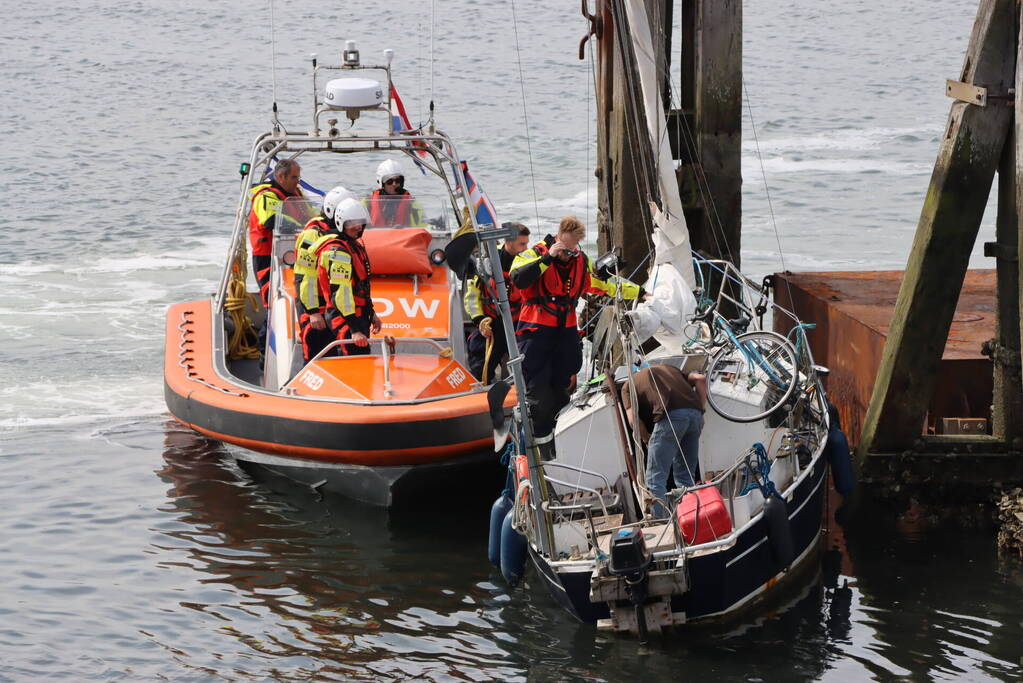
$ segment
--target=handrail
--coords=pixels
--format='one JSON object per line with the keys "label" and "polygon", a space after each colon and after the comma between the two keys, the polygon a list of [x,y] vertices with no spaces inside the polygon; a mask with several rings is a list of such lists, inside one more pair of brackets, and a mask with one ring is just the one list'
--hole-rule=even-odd
{"label": "handrail", "polygon": [[[402,343],[406,342],[428,344],[435,346],[440,351],[444,351],[446,347],[442,345],[435,339],[418,337],[410,337],[406,338],[400,337],[398,338],[393,338],[395,342]],[[330,342],[327,346],[312,358],[309,362],[310,363],[323,357],[327,351],[342,345],[355,343],[355,339],[344,339]],[[370,344],[379,344],[386,345],[388,337],[368,337],[366,341]],[[386,358],[389,357],[386,351],[380,354]]]}
{"label": "handrail", "polygon": [[595,471],[587,470],[578,466],[552,461],[548,461],[544,463],[545,467],[558,467],[586,474],[600,478],[608,489],[612,488],[610,481],[604,474]]}
{"label": "handrail", "polygon": [[[549,482],[579,489],[593,494],[600,501],[601,507],[605,516],[610,516],[604,499],[604,495],[598,491],[584,486],[563,481],[544,475],[544,479]],[[544,501],[543,507],[548,510],[556,510],[559,506],[549,507],[549,501]],[[615,505],[620,501],[616,493],[612,495],[612,505]],[[579,504],[583,506],[588,504]]]}

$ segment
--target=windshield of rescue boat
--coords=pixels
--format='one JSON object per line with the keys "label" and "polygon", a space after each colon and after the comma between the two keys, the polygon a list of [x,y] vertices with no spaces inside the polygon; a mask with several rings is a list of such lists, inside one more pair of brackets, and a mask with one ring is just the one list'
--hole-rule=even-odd
{"label": "windshield of rescue boat", "polygon": [[[381,226],[366,229],[361,240],[367,250],[372,269],[374,309],[381,320],[383,334],[400,337],[447,339],[452,328],[452,302],[446,266],[431,259],[430,254],[441,250],[455,227],[450,218],[451,213],[439,197],[426,196],[423,201],[405,201],[404,205],[375,206],[376,196],[354,197],[366,206],[371,226],[375,219]],[[288,198],[278,206],[276,225],[280,226],[274,244],[275,261],[282,267],[281,280],[288,284],[297,257],[294,237],[310,218],[321,216],[322,198]],[[387,225],[380,217],[398,216]],[[427,347],[417,347],[415,351],[422,351]],[[454,325],[461,325],[459,317]]]}
{"label": "windshield of rescue boat", "polygon": [[[366,208],[370,218],[367,229],[423,227],[436,235],[450,234],[459,227],[453,219],[448,197],[427,194],[417,195],[385,196],[381,194],[371,193],[356,197]],[[279,219],[276,228],[279,234],[298,234],[308,220],[320,215],[323,197],[314,194],[301,198],[288,198],[278,208]]]}

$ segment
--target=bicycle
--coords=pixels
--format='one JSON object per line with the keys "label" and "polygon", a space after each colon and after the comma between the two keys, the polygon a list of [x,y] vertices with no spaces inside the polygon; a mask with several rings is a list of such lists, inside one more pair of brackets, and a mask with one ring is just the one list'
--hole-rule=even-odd
{"label": "bicycle", "polygon": [[710,302],[703,311],[693,316],[694,321],[706,322],[711,332],[710,347],[715,348],[706,371],[708,382],[708,403],[719,415],[731,421],[748,423],[764,419],[786,406],[799,383],[798,356],[791,343],[784,337],[773,332],[761,331],[746,331],[751,321],[744,315],[730,321],[718,311],[714,303]]}

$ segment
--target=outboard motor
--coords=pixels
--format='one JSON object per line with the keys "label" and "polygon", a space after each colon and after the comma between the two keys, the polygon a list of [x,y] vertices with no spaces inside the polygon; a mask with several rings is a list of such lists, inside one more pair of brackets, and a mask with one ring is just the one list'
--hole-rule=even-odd
{"label": "outboard motor", "polygon": [[652,560],[652,556],[646,545],[644,536],[641,529],[632,528],[619,530],[612,539],[610,550],[609,572],[615,576],[623,577],[626,583],[626,590],[634,607],[640,644],[645,644],[648,640],[648,631],[643,606],[648,596],[648,573]]}

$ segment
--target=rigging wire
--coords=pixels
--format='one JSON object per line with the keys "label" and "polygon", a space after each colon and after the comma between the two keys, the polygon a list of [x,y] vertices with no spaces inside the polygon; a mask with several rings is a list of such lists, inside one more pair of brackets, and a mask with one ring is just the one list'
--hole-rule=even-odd
{"label": "rigging wire", "polygon": [[786,270],[785,263],[773,208],[773,204],[767,179],[766,172],[761,152],[750,98],[744,76],[742,82],[743,93],[746,104],[751,126],[751,130],[755,144],[757,156],[761,171],[764,184],[771,222],[774,233],[783,270]]}
{"label": "rigging wire", "polygon": [[417,121],[421,127],[423,119],[422,113],[423,103],[423,80],[422,76],[423,66],[422,11],[418,11],[417,16],[417,85],[418,89],[417,102]]}
{"label": "rigging wire", "polygon": [[[773,205],[758,137],[749,93],[743,76],[742,81],[743,92],[747,107],[758,160],[762,174],[772,227],[774,233],[783,272],[787,271],[779,233],[773,209]],[[795,307],[795,301],[793,297],[789,280],[785,277],[786,288],[788,295],[788,302],[790,306]]]}
{"label": "rigging wire", "polygon": [[[589,55],[590,71],[587,88],[589,94],[589,84],[592,83],[593,88],[592,101],[596,102],[599,90],[599,84],[597,66],[597,61],[595,55],[595,40],[587,41],[587,46]],[[600,221],[600,190],[603,185],[604,190],[605,202],[610,201],[610,194],[607,190],[605,178],[610,174],[605,171],[597,181],[597,191],[596,206],[593,210],[594,220],[594,225],[596,225],[599,239]],[[588,147],[587,158],[587,172],[589,175],[589,154],[599,152],[599,145],[593,143],[588,136],[587,143]],[[590,126],[590,118],[599,114],[589,114],[589,106],[591,102],[588,96],[587,126]],[[589,197],[589,176],[587,182],[587,204],[591,201]],[[595,158],[593,164],[595,174],[598,162]],[[605,225],[609,223],[609,217],[605,216]],[[598,123],[598,137],[600,127]]]}
{"label": "rigging wire", "polygon": [[[585,161],[585,195],[586,201],[585,205],[587,222],[590,222],[590,163],[591,141],[590,133],[591,115],[590,76],[584,79],[586,82],[586,90],[585,94],[586,110],[586,134],[584,139]],[[588,43],[588,48],[591,74],[593,66],[592,46]]]}
{"label": "rigging wire", "polygon": [[[635,82],[636,74],[633,52],[631,48],[632,42],[629,38],[628,18],[622,0],[617,0],[613,5],[617,41],[620,48],[626,85],[627,104],[626,109],[626,123],[631,123],[632,135],[637,141],[642,137],[641,133],[646,127],[645,121],[639,121],[639,105],[636,92],[637,87]],[[634,157],[639,162],[633,164],[633,180],[637,197],[642,197],[649,203],[653,198],[651,191],[649,174],[638,172],[638,166],[646,166],[646,162],[652,153],[652,147],[645,149],[646,145],[636,145],[633,151]],[[642,232],[648,248],[653,248],[651,235],[644,228]]]}
{"label": "rigging wire", "polygon": [[518,33],[515,1],[511,0],[510,4],[512,13],[512,22],[520,86],[528,158],[529,164],[537,232],[540,233],[540,222],[532,154],[529,127],[526,96],[525,91],[520,46]]}
{"label": "rigging wire", "polygon": [[430,99],[429,108],[430,120],[432,123],[434,114],[435,84],[434,77],[435,73],[434,64],[434,49],[436,4],[435,0],[431,0],[430,38]]}
{"label": "rigging wire", "polygon": [[278,121],[277,91],[276,66],[276,52],[275,33],[274,10],[274,0],[269,0],[270,22],[271,56],[272,91],[273,107],[273,119],[275,123]]}
{"label": "rigging wire", "polygon": [[[694,179],[703,205],[708,209],[707,220],[717,252],[734,263],[734,257],[724,231],[723,224],[710,191],[710,185],[701,161],[694,134],[684,116],[678,116],[675,123],[677,136],[680,142],[684,142],[691,158],[693,159]],[[680,86],[672,79],[668,77],[669,93],[669,105],[675,105],[678,109],[682,109]],[[661,43],[665,43],[666,29],[663,20],[656,27],[656,37]],[[663,132],[667,135],[667,125]]]}

